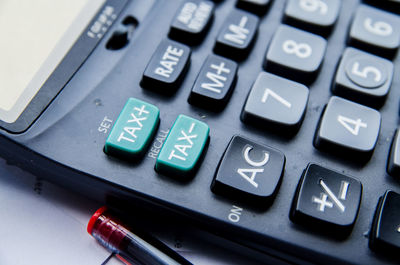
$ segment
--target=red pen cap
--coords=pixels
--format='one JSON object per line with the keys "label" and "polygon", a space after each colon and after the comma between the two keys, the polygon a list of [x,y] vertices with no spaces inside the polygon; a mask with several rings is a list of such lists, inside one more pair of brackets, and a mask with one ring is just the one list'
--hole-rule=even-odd
{"label": "red pen cap", "polygon": [[96,211],[91,218],[88,223],[87,229],[88,233],[96,239],[105,247],[111,251],[118,253],[121,248],[121,245],[128,232],[126,228],[119,224],[119,221],[108,213],[107,207],[103,206]]}

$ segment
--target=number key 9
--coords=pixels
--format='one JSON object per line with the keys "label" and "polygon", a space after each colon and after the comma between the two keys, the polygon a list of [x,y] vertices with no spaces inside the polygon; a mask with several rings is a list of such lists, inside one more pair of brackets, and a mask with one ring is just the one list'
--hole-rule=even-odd
{"label": "number key 9", "polygon": [[292,25],[324,36],[328,35],[331,31],[338,17],[341,3],[339,0],[289,0],[286,6],[285,11],[285,22]]}

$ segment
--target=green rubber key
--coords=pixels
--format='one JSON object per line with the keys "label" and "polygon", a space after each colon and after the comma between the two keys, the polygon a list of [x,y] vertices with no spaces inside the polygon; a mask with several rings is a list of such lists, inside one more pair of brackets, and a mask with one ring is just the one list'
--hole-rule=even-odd
{"label": "green rubber key", "polygon": [[119,115],[106,141],[104,150],[107,154],[118,157],[128,159],[133,159],[143,155],[153,137],[159,123],[159,109],[155,106],[140,100],[133,98],[129,98],[120,114]]}
{"label": "green rubber key", "polygon": [[209,126],[203,122],[197,120],[184,115],[179,115],[172,127],[163,146],[157,158],[155,167],[158,172],[164,173],[175,176],[187,176],[191,175],[200,159],[209,137]]}

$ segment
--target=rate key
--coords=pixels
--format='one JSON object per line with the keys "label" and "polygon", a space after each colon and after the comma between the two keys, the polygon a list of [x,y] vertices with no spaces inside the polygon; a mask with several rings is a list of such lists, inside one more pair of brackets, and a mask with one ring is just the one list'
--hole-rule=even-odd
{"label": "rate key", "polygon": [[176,91],[183,79],[189,66],[191,50],[188,46],[166,39],[160,43],[149,62],[143,74],[141,85],[147,89],[151,89],[164,94],[171,94]]}

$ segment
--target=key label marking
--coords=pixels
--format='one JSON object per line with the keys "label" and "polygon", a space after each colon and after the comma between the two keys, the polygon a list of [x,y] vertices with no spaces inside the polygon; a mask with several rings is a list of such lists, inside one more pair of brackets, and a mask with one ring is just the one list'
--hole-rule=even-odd
{"label": "key label marking", "polygon": [[174,67],[179,63],[180,57],[182,57],[184,53],[184,51],[185,50],[174,47],[171,45],[169,45],[166,50],[163,56],[161,61],[159,62],[160,66],[155,69],[154,73],[164,77],[169,79],[171,75],[175,69]]}
{"label": "key label marking", "polygon": [[321,198],[313,197],[312,200],[314,203],[318,203],[319,204],[318,209],[319,211],[324,212],[326,206],[327,207],[331,208],[333,207],[333,203],[327,200],[328,199],[328,195],[324,193],[321,193]]}
{"label": "key label marking", "polygon": [[262,103],[266,103],[267,100],[269,95],[270,95],[282,104],[288,108],[291,108],[291,103],[282,97],[272,90],[268,88],[265,89],[261,102],[262,100]]}
{"label": "key label marking", "polygon": [[[356,136],[359,134],[360,128],[367,128],[367,124],[365,123],[359,118],[356,120],[346,117],[347,116],[338,115],[337,120],[341,125],[345,127],[349,132]],[[355,127],[352,127],[353,126]]]}
{"label": "key label marking", "polygon": [[222,62],[218,65],[214,64],[209,65],[212,69],[216,70],[216,73],[211,72],[207,72],[206,76],[210,81],[211,79],[212,83],[203,83],[202,82],[201,87],[208,90],[219,94],[223,91],[220,90],[225,86],[225,83],[227,79],[227,77],[222,75],[224,73],[228,75],[231,71],[230,69],[225,67],[225,63],[223,62]]}
{"label": "key label marking", "polygon": [[[136,117],[135,112],[130,112],[131,119],[127,121],[128,124],[132,123],[136,123],[137,127],[125,126],[123,130],[117,140],[119,143],[122,140],[128,141],[134,143],[136,138],[137,138],[136,131],[140,131],[141,130],[143,126],[142,121],[143,121],[147,120],[148,116],[142,117]],[[135,106],[133,110],[138,112],[138,116],[142,116],[143,113],[149,114],[149,111],[145,110],[145,105],[142,105],[141,108],[136,107]],[[125,133],[129,134],[132,137],[126,136],[125,136]]]}
{"label": "key label marking", "polygon": [[[345,212],[345,207],[341,201],[339,200],[346,200],[346,198],[348,191],[349,186],[349,182],[345,181],[341,181],[341,185],[339,193],[339,198],[335,195],[325,182],[321,179],[319,181],[319,185],[323,188],[324,192],[320,194],[320,198],[313,196],[311,201],[318,204],[318,211],[324,212],[326,206],[327,207],[332,208],[335,204],[341,212]],[[333,201],[328,201],[328,198]]]}
{"label": "key label marking", "polygon": [[[268,163],[269,159],[269,155],[268,153],[264,151],[264,156],[263,160],[259,161],[255,161],[250,158],[249,155],[250,151],[254,148],[250,146],[248,146],[244,149],[243,154],[243,156],[246,162],[250,165],[254,167],[259,167],[257,168],[239,168],[237,169],[237,173],[241,176],[253,186],[258,189],[258,183],[254,181],[257,174],[257,173],[261,173],[265,171],[264,170],[263,166],[264,166]],[[250,176],[245,173],[251,173],[251,176]]]}
{"label": "key label marking", "polygon": [[240,221],[241,213],[242,215],[243,208],[237,207],[239,206],[232,205],[233,208],[231,209],[229,214],[228,217],[228,218],[231,222],[236,223]]}
{"label": "key label marking", "polygon": [[346,200],[347,193],[349,185],[349,183],[345,181],[342,181],[341,183],[340,194],[339,198],[342,200]]}
{"label": "key label marking", "polygon": [[250,31],[246,28],[245,27],[248,21],[248,17],[247,16],[243,16],[240,21],[239,25],[231,24],[229,26],[229,31],[232,33],[227,33],[224,35],[224,39],[240,45],[243,45]]}
{"label": "key label marking", "polygon": [[212,10],[213,6],[205,2],[202,2],[198,5],[192,2],[186,2],[180,12],[178,17],[177,18],[178,21],[184,24],[190,29],[194,30],[195,31],[200,31],[206,23],[206,21],[210,15],[210,14]]}
{"label": "key label marking", "polygon": [[[172,158],[176,158],[182,160],[182,161],[186,161],[186,157],[188,156],[187,149],[191,149],[193,147],[193,143],[192,139],[193,139],[197,138],[197,134],[190,135],[195,127],[195,123],[192,123],[188,131],[188,134],[183,130],[180,131],[182,136],[177,138],[178,141],[185,141],[190,144],[189,145],[185,144],[178,144],[174,145],[174,149],[171,152],[168,158],[170,160],[172,160]],[[175,154],[175,150],[179,151],[183,156],[177,155]]]}

